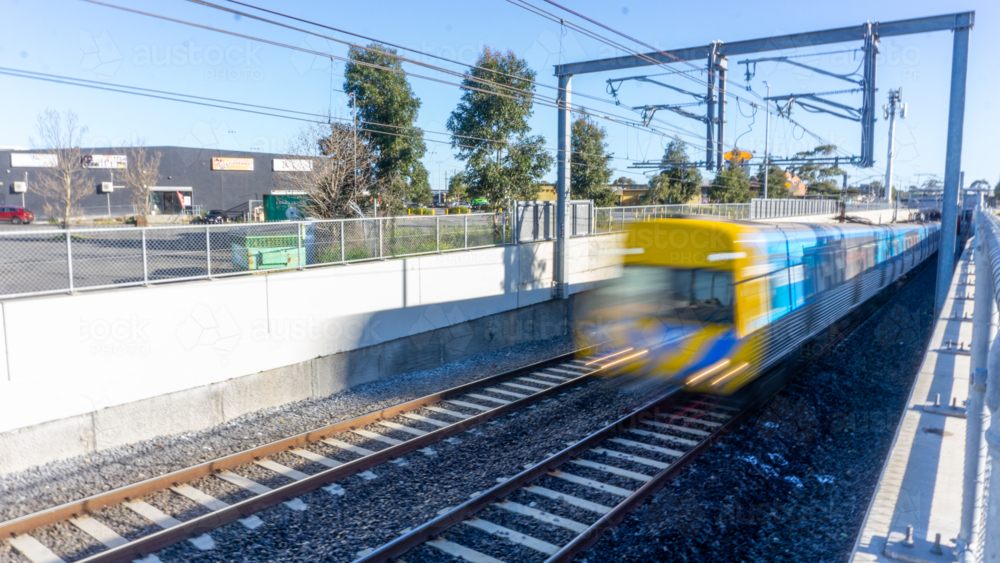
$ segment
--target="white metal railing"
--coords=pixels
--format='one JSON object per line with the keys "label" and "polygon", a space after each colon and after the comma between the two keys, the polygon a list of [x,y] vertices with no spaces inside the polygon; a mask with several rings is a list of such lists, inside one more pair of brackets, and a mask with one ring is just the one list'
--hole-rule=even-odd
{"label": "white metal railing", "polygon": [[[966,446],[963,485],[962,518],[958,545],[963,561],[1000,561],[1000,489],[991,491],[992,477],[1000,468],[1000,353],[1000,334],[993,335],[992,325],[1000,296],[1000,220],[994,213],[980,208],[975,215],[976,232],[973,272],[964,272],[966,284],[974,288],[973,326],[970,355],[971,378],[966,416]],[[970,285],[969,275],[975,276]]]}

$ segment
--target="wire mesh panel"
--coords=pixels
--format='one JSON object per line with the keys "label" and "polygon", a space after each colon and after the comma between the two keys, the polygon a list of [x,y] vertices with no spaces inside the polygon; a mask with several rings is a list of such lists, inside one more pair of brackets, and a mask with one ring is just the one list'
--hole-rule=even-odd
{"label": "wire mesh panel", "polygon": [[381,257],[381,226],[378,220],[374,219],[344,220],[344,261],[351,261],[375,259]]}
{"label": "wire mesh panel", "polygon": [[122,284],[144,284],[143,246],[142,229],[109,229],[97,231],[70,231],[74,289],[80,289]]}
{"label": "wire mesh panel", "polygon": [[401,256],[432,252],[437,250],[436,218],[432,216],[406,216],[401,217],[381,219],[384,235],[384,251],[386,256]]}
{"label": "wire mesh panel", "polygon": [[146,229],[146,244],[148,280],[157,281],[204,276],[208,275],[207,237],[204,229],[184,227]]}
{"label": "wire mesh panel", "polygon": [[467,248],[490,246],[501,244],[502,228],[502,223],[499,216],[492,214],[474,214],[468,216],[468,243]]}
{"label": "wire mesh panel", "polygon": [[0,293],[8,295],[65,290],[69,290],[69,264],[65,231],[48,230],[30,232],[14,231],[0,233],[0,243],[4,251],[0,253]]}
{"label": "wire mesh panel", "polygon": [[346,261],[346,247],[344,243],[344,236],[346,232],[346,221],[324,221],[306,223],[303,228],[303,243],[305,247],[307,264],[332,264]]}

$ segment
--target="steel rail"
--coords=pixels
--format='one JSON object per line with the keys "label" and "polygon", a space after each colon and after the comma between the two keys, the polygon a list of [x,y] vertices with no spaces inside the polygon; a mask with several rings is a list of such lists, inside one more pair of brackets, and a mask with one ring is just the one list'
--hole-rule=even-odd
{"label": "steel rail", "polygon": [[[38,528],[115,505],[200,478],[305,444],[321,440],[331,435],[343,432],[450,398],[501,381],[544,369],[570,360],[588,349],[582,349],[523,367],[461,385],[380,410],[372,412],[223,457],[105,492],[0,523],[0,538],[23,534]],[[402,444],[388,448],[321,473],[293,484],[300,484],[322,475],[331,482],[352,473],[344,473],[342,468],[353,467],[360,471],[457,433],[550,395],[579,385],[601,371],[597,370],[502,406],[406,441]],[[259,502],[267,495],[261,495],[248,500]],[[94,558],[115,550],[111,550],[85,560],[106,560]],[[285,491],[286,487],[275,489],[274,493]],[[303,494],[306,490],[288,495]]]}

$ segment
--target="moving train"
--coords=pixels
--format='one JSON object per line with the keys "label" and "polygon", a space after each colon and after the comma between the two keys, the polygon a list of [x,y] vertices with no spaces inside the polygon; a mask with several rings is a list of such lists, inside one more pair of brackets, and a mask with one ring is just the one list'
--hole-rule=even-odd
{"label": "moving train", "polygon": [[609,342],[615,351],[606,361],[617,364],[613,369],[669,379],[694,391],[729,394],[751,381],[808,340],[932,255],[938,248],[939,223],[879,225],[723,222],[689,218],[673,218],[633,224],[628,231],[622,277],[600,291],[579,333],[591,342]]}

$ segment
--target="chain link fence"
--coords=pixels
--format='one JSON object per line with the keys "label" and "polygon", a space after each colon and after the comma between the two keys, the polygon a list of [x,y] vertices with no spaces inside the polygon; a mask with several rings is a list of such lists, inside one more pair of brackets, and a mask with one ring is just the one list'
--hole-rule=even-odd
{"label": "chain link fence", "polygon": [[510,213],[479,214],[309,221],[272,223],[150,227],[126,229],[102,228],[0,231],[0,298],[140,285],[247,274],[251,272],[290,269],[498,246],[514,242]]}

